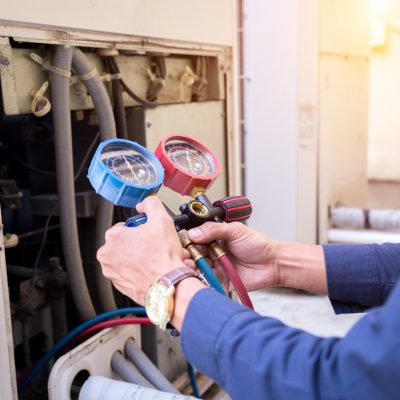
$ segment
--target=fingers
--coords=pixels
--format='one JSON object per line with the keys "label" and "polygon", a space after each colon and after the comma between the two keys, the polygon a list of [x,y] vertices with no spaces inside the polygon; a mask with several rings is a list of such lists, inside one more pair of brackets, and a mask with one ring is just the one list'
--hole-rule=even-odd
{"label": "fingers", "polygon": [[191,259],[186,259],[183,261],[186,266],[193,269],[196,269],[196,265],[194,261]]}
{"label": "fingers", "polygon": [[147,221],[151,223],[154,222],[159,222],[165,220],[171,220],[171,218],[168,214],[158,196],[149,196],[142,202],[137,204],[136,209],[139,213],[144,213],[147,217]]}
{"label": "fingers", "polygon": [[191,257],[189,251],[186,249],[182,248],[182,255],[184,260],[187,259],[189,259]]}
{"label": "fingers", "polygon": [[243,224],[237,222],[229,223],[230,224],[224,223],[206,222],[206,223],[196,228],[194,228],[188,231],[189,236],[192,241],[196,243],[208,243],[218,239],[223,240],[233,240],[239,237],[244,228]]}

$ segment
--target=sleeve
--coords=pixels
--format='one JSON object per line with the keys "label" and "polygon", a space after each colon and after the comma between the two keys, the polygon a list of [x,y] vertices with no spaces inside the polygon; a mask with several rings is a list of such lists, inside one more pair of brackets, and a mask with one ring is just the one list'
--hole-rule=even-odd
{"label": "sleeve", "polygon": [[300,330],[288,327],[273,318],[260,316],[255,312],[228,299],[209,289],[203,289],[196,294],[190,303],[184,319],[181,335],[182,348],[189,362],[220,384],[232,399],[273,399],[320,400],[359,399],[367,400],[378,399],[398,399],[400,391],[400,380],[396,378],[400,369],[400,315],[398,311],[400,304],[400,285],[393,292],[384,307],[374,309],[363,317],[343,339],[333,338],[320,338]]}
{"label": "sleeve", "polygon": [[327,275],[328,295],[336,313],[362,312],[369,308],[378,306],[383,304],[395,285],[400,275],[400,244],[387,243],[380,245],[375,244],[365,245],[341,245],[331,244],[323,246]]}

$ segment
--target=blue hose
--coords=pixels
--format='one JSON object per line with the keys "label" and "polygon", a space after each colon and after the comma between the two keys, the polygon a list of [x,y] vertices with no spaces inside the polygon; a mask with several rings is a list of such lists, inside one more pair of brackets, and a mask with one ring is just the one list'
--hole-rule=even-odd
{"label": "blue hose", "polygon": [[199,399],[201,399],[200,392],[197,384],[197,380],[193,367],[189,362],[188,365],[188,373],[193,391],[194,396]]}
{"label": "blue hose", "polygon": [[113,317],[129,314],[140,315],[146,315],[145,309],[142,307],[130,307],[128,308],[124,308],[113,310],[100,314],[93,318],[83,323],[75,328],[59,341],[37,362],[29,373],[25,378],[18,386],[18,391],[22,391],[31,381],[36,375],[60,350],[81,333],[92,326],[98,323],[109,319]]}
{"label": "blue hose", "polygon": [[218,292],[224,295],[226,295],[226,294],[223,288],[215,275],[206,259],[203,257],[201,258],[200,258],[195,262],[197,266],[201,271],[204,275],[206,279],[209,283],[211,287],[212,287]]}

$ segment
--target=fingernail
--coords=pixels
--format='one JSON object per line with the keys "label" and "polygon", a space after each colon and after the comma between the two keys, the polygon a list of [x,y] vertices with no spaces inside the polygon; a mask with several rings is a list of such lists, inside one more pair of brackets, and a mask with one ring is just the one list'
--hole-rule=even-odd
{"label": "fingernail", "polygon": [[200,229],[196,228],[189,230],[188,233],[189,237],[194,238],[198,238],[202,236],[202,233]]}

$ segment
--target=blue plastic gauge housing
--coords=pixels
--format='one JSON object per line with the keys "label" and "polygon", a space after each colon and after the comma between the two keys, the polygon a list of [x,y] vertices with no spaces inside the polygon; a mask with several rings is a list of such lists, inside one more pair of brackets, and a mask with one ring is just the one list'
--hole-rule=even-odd
{"label": "blue plastic gauge housing", "polygon": [[97,149],[89,167],[88,178],[96,192],[114,204],[120,206],[132,208],[149,195],[157,193],[164,179],[164,170],[161,164],[154,154],[138,143],[123,139],[110,139],[101,143]]}

